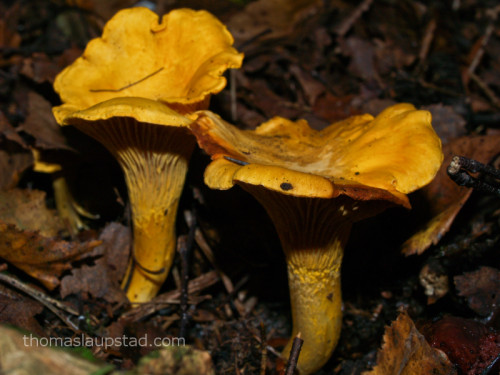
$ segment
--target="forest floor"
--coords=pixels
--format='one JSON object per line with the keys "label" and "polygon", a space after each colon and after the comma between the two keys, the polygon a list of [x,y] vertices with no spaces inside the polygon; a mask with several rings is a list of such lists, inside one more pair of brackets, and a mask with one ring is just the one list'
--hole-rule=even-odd
{"label": "forest floor", "polygon": [[[489,190],[459,187],[445,174],[452,155],[460,155],[497,168],[500,149],[500,10],[497,0],[402,1],[202,0],[160,0],[148,2],[159,15],[180,7],[208,10],[226,24],[235,39],[234,47],[245,55],[242,68],[227,72],[227,88],[212,97],[210,109],[242,129],[252,129],[274,116],[307,120],[311,127],[318,130],[351,116],[367,113],[375,115],[395,103],[405,102],[431,112],[433,126],[442,141],[445,160],[433,183],[409,196],[413,209],[393,208],[354,225],[342,264],[343,320],[341,338],[331,359],[317,374],[428,374],[499,374],[500,341],[500,213],[499,174],[470,173]],[[202,150],[194,150],[178,214],[177,236],[194,236],[187,267],[178,253],[170,274],[155,301],[132,308],[119,287],[131,246],[130,209],[121,168],[103,146],[79,131],[57,125],[50,109],[62,102],[52,87],[57,74],[82,54],[89,40],[99,37],[106,22],[120,9],[133,6],[136,1],[39,1],[5,0],[0,3],[0,254],[0,276],[0,320],[41,337],[139,337],[184,338],[194,351],[195,370],[155,363],[137,365],[153,348],[146,346],[87,347],[95,369],[73,360],[63,365],[68,373],[106,373],[131,370],[140,373],[210,373],[210,362],[217,374],[271,374],[277,372],[278,355],[292,331],[286,267],[278,236],[264,209],[250,195],[237,187],[226,191],[211,191],[203,182],[203,172],[210,160]],[[86,229],[76,233],[58,216],[52,181],[63,172],[43,173],[37,158],[61,166],[76,203],[100,218],[81,218]],[[36,348],[17,347],[36,362],[45,360],[47,374],[56,368],[50,350],[37,357]],[[188,300],[189,319],[182,321],[182,272],[188,272],[191,290]],[[411,348],[408,353],[390,339],[392,331],[401,334]],[[386,363],[387,356],[407,365],[407,372],[400,372]],[[41,245],[53,252],[54,259],[39,254]],[[0,374],[6,365],[7,352],[0,354]]]}

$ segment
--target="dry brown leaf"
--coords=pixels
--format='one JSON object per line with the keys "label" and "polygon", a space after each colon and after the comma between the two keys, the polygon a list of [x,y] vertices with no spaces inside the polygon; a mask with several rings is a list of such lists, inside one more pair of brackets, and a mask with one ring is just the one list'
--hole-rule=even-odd
{"label": "dry brown leaf", "polygon": [[12,188],[17,185],[23,171],[25,170],[33,164],[33,158],[24,141],[19,135],[2,112],[0,112],[0,190],[4,190]]}
{"label": "dry brown leaf", "polygon": [[370,371],[364,372],[363,375],[426,375],[430,374],[437,375],[449,375],[456,374],[456,370],[444,354],[440,351],[432,348],[427,342],[424,337],[416,328],[413,322],[407,313],[403,312],[398,317],[391,325],[385,329],[384,342],[377,355],[377,365]]}
{"label": "dry brown leaf", "polygon": [[23,59],[21,68],[20,73],[31,79],[37,83],[50,82],[52,85],[56,75],[60,72],[63,67],[59,66],[44,53],[39,52],[35,53],[29,57]]}
{"label": "dry brown leaf", "polygon": [[143,358],[140,362],[137,369],[137,374],[162,375],[214,375],[215,373],[210,354],[206,351],[199,350],[186,346],[168,346],[158,351],[157,355]]}
{"label": "dry brown leaf", "polygon": [[29,113],[24,122],[18,129],[26,132],[35,138],[35,147],[45,149],[72,149],[66,144],[66,140],[62,133],[61,128],[57,123],[52,113],[52,105],[41,96],[32,91],[29,91],[28,96],[29,107],[28,108]]}
{"label": "dry brown leaf", "polygon": [[352,36],[343,41],[342,48],[344,54],[350,57],[349,71],[355,76],[362,78],[364,80],[370,80],[378,76],[378,72],[374,60],[374,47],[372,42],[356,36]]}
{"label": "dry brown leaf", "polygon": [[101,243],[101,241],[90,241],[83,243],[72,243],[42,236],[36,232],[18,229],[15,225],[6,223],[0,220],[0,257],[39,280],[49,289],[53,289],[59,285],[59,281],[58,277],[66,270],[71,269],[71,262],[80,259],[82,255],[90,251]]}
{"label": "dry brown leaf", "polygon": [[124,292],[120,287],[120,281],[123,277],[126,268],[130,250],[131,242],[131,234],[129,228],[117,223],[109,223],[101,234],[99,238],[103,243],[95,248],[89,255],[93,257],[99,256],[94,265],[90,266],[84,265],[80,268],[73,268],[70,275],[64,277],[61,281],[61,295],[63,299],[68,295],[74,293],[86,292],[94,297],[103,299],[111,303],[116,302],[123,302],[127,300]]}
{"label": "dry brown leaf", "polygon": [[470,308],[481,316],[488,316],[494,312],[500,305],[500,271],[494,268],[484,266],[475,271],[466,273],[462,275],[453,277],[459,296],[467,297],[467,301]]}
{"label": "dry brown leaf", "polygon": [[[327,120],[327,125],[347,118],[356,115],[361,114],[361,111],[357,111],[352,104],[354,97],[353,95],[349,95],[342,97],[337,97],[327,91],[325,94],[320,96],[316,101],[313,108],[313,112],[320,117]],[[388,107],[385,105],[384,109]],[[366,113],[372,113],[371,111]]]}
{"label": "dry brown leaf", "polygon": [[0,219],[5,223],[15,225],[18,229],[25,230],[38,231],[42,236],[49,237],[55,237],[65,230],[64,222],[58,217],[55,210],[51,210],[46,207],[45,200],[45,192],[36,190],[29,190],[13,189],[6,191],[0,191]]}
{"label": "dry brown leaf", "polygon": [[18,48],[21,43],[21,37],[18,33],[13,30],[9,28],[6,21],[0,18],[0,47],[5,48]]}
{"label": "dry brown leaf", "polygon": [[299,82],[306,99],[307,103],[312,106],[315,103],[318,96],[325,92],[326,88],[324,84],[321,83],[312,77],[309,73],[305,71],[299,66],[294,64],[290,68],[290,72],[297,80]]}
{"label": "dry brown leaf", "polygon": [[0,284],[0,322],[10,324],[23,329],[34,333],[38,335],[44,335],[44,331],[34,316],[42,312],[43,306],[39,302],[14,291]]}
{"label": "dry brown leaf", "polygon": [[235,39],[237,46],[260,35],[262,39],[272,39],[285,36],[296,30],[295,26],[308,17],[318,12],[322,5],[322,1],[314,0],[260,0],[250,3],[239,13],[233,16],[227,25]]}
{"label": "dry brown leaf", "polygon": [[27,147],[24,141],[16,131],[14,127],[10,124],[8,120],[2,112],[0,110],[0,135],[1,135],[6,138],[6,139],[16,143],[23,147],[27,148]]}
{"label": "dry brown leaf", "polygon": [[31,152],[25,150],[13,142],[3,142],[0,146],[0,190],[7,190],[15,187],[19,181],[24,171],[33,165],[33,158]]}
{"label": "dry brown leaf", "polygon": [[53,84],[56,76],[61,70],[70,64],[82,54],[82,50],[73,45],[72,47],[65,49],[61,55],[54,57],[49,57],[46,53],[40,52],[35,52],[30,56],[23,59],[20,73],[37,83],[42,83],[46,82]]}
{"label": "dry brown leaf", "polygon": [[103,19],[106,20],[110,19],[115,13],[121,9],[129,7],[133,5],[137,1],[133,0],[66,0],[66,3],[71,6],[76,6],[80,8],[94,13]]}
{"label": "dry brown leaf", "polygon": [[273,92],[268,86],[265,80],[259,79],[254,79],[249,84],[249,89],[253,94],[250,95],[250,100],[254,106],[258,108],[261,112],[265,114],[266,118],[270,118],[278,115],[287,118],[295,118],[300,117],[302,111],[294,107],[292,103],[286,101],[280,96]]}
{"label": "dry brown leaf", "polygon": [[443,144],[447,144],[460,137],[465,136],[466,132],[466,120],[454,110],[452,106],[446,106],[442,104],[434,104],[421,107],[421,109],[430,111],[432,115],[432,124],[434,129],[440,138]]}
{"label": "dry brown leaf", "polygon": [[472,189],[459,186],[452,181],[448,176],[446,170],[451,160],[454,155],[460,155],[477,160],[482,163],[488,163],[497,154],[500,149],[500,136],[470,136],[458,138],[443,147],[444,161],[438,173],[433,181],[427,186],[420,190],[431,212],[432,218],[426,223],[425,227],[410,238],[403,244],[402,251],[406,256],[422,253],[433,244],[437,244],[443,236],[448,231],[456,216],[472,192]]}
{"label": "dry brown leaf", "polygon": [[410,51],[408,47],[404,45],[398,45],[394,40],[386,40],[376,39],[375,42],[374,58],[377,68],[377,72],[382,75],[390,74],[392,72],[396,70],[402,70],[414,63],[417,57],[415,51]]}
{"label": "dry brown leaf", "polygon": [[482,323],[473,320],[452,316],[447,316],[437,321],[425,324],[421,328],[422,332],[431,346],[442,350],[453,364],[457,367],[461,374],[472,375],[478,375],[498,373],[491,366],[500,354],[500,333],[496,332],[492,327],[488,327]]}

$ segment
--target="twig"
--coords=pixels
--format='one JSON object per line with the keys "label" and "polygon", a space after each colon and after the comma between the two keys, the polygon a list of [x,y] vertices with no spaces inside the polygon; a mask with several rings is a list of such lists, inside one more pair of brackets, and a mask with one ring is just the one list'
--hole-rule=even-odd
{"label": "twig", "polygon": [[476,178],[468,174],[468,172],[473,173],[485,173],[497,179],[500,179],[500,170],[471,159],[461,156],[454,156],[451,161],[447,169],[447,173],[454,182],[461,186],[471,187],[477,190],[494,194],[500,197],[500,187],[498,183],[483,181],[480,177]]}
{"label": "twig", "polygon": [[301,336],[300,331],[294,339],[290,353],[285,372],[285,375],[293,375],[294,372],[297,366],[298,359],[300,354],[300,351],[304,341],[302,340],[300,336]]}
{"label": "twig", "polygon": [[185,235],[183,235],[178,237],[177,242],[178,250],[180,254],[181,264],[181,273],[180,314],[180,329],[179,336],[185,339],[187,326],[189,318],[188,311],[188,291],[189,273],[188,271],[189,265],[187,240]]}
{"label": "twig", "polygon": [[[266,350],[271,353],[278,358],[282,357],[281,356],[281,354],[273,347],[269,345],[265,345]],[[259,344],[263,342],[262,341],[259,336],[255,335],[257,334],[252,333],[252,334],[254,338]]]}
{"label": "twig", "polygon": [[500,107],[500,100],[495,94],[481,78],[474,73],[470,72],[469,71],[469,76],[478,86],[484,93],[495,107]]}
{"label": "twig", "polygon": [[[185,338],[187,326],[189,321],[188,306],[188,293],[189,271],[189,259],[194,241],[194,237],[196,226],[196,222],[195,220],[189,230],[188,236],[181,236],[178,240],[179,251],[181,258],[181,294],[180,301],[181,313],[180,332],[180,336]],[[193,216],[196,221],[196,215]]]}
{"label": "twig", "polygon": [[416,82],[422,86],[422,87],[427,88],[446,95],[453,97],[457,97],[461,96],[461,94],[455,90],[455,91],[451,89],[433,84],[425,81],[423,78],[416,80],[409,78],[408,80],[412,82]]}
{"label": "twig", "polygon": [[71,314],[76,316],[80,315],[77,311],[59,301],[56,300],[33,288],[25,284],[13,277],[7,275],[3,273],[0,273],[0,280],[25,293],[38,301],[50,310],[72,329],[73,331],[78,332],[80,331],[78,326],[70,320],[68,316],[64,315],[60,310],[63,310]]}
{"label": "twig", "polygon": [[249,39],[245,41],[244,41],[237,46],[237,49],[240,51],[244,50],[247,46],[253,43],[259,39],[263,36],[264,36],[271,33],[272,31],[272,29],[271,28],[267,28],[253,36]]}
{"label": "twig", "polygon": [[[122,319],[131,319],[135,321],[142,319],[144,317],[164,308],[164,304],[172,304],[179,303],[179,300],[181,293],[179,289],[177,289],[157,296],[151,301],[147,303],[143,303],[122,315]],[[188,294],[192,294],[200,291],[216,283],[220,279],[216,272],[217,271],[211,271],[197,277],[197,278],[190,280],[188,284]]]}
{"label": "twig", "polygon": [[267,349],[266,345],[267,341],[266,336],[266,331],[264,323],[261,320],[260,325],[260,330],[261,344],[260,342],[261,350],[261,360],[260,375],[265,375],[266,371],[267,359]]}
{"label": "twig", "polygon": [[433,18],[428,24],[425,30],[423,39],[422,40],[419,56],[420,64],[424,62],[427,57],[430,47],[434,38],[434,34],[437,24],[436,19]]}
{"label": "twig", "polygon": [[[209,245],[205,239],[202,232],[198,226],[195,230],[195,240],[197,244],[205,256],[214,268],[217,273],[221,279],[227,292],[231,294],[234,290],[234,287],[230,279],[219,267],[216,261],[212,251]],[[193,224],[194,220],[193,216],[191,212],[185,209],[184,213],[185,221],[189,227]]]}
{"label": "twig", "polygon": [[488,43],[492,33],[494,31],[494,27],[493,23],[490,23],[486,29],[484,35],[482,36],[480,44],[478,49],[476,50],[467,70],[469,74],[469,75],[473,73],[474,73],[482,58],[484,54],[486,45]]}
{"label": "twig", "polygon": [[162,67],[157,70],[142,78],[136,81],[117,89],[91,89],[88,91],[93,92],[119,92],[133,86],[138,84],[155,75],[162,71],[164,68]]}
{"label": "twig", "polygon": [[500,8],[498,5],[488,13],[490,21],[486,29],[484,34],[481,39],[479,47],[475,52],[472,58],[469,66],[467,72],[468,70],[469,75],[474,73],[482,58],[484,54],[486,45],[487,45],[493,32],[495,28],[495,22],[498,17],[498,13],[500,12]]}
{"label": "twig", "polygon": [[365,0],[358,5],[348,18],[347,18],[337,27],[336,32],[339,38],[344,37],[354,24],[361,16],[365,12],[369,9],[373,1],[374,0]]}
{"label": "twig", "polygon": [[464,169],[472,173],[486,173],[498,179],[500,178],[500,170],[472,159],[467,158],[462,156],[454,156],[448,168],[448,173],[455,174],[461,169]]}

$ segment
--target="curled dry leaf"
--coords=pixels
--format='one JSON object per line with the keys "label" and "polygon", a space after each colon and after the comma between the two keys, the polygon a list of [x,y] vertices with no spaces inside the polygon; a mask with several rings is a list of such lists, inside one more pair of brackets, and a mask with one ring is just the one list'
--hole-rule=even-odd
{"label": "curled dry leaf", "polygon": [[105,20],[111,18],[115,13],[121,9],[132,6],[137,1],[131,0],[66,0],[66,3],[71,6],[75,6],[95,14]]}
{"label": "curled dry leaf", "polygon": [[494,330],[487,327],[483,324],[474,320],[451,316],[447,316],[439,321],[423,326],[422,331],[432,347],[438,348],[444,352],[452,363],[457,366],[461,374],[472,375],[492,374],[497,372],[485,372],[500,354],[500,334]]}
{"label": "curled dry leaf", "polygon": [[17,133],[15,129],[8,121],[4,114],[0,111],[0,190],[5,190],[16,186],[23,171],[25,170],[33,164],[33,159],[31,154],[22,138]]}
{"label": "curled dry leaf", "polygon": [[33,165],[33,158],[31,152],[23,150],[23,149],[12,142],[8,142],[7,144],[0,145],[0,190],[7,190],[15,187],[19,181],[23,172],[31,166]]}
{"label": "curled dry leaf", "polygon": [[6,117],[3,113],[4,112],[0,112],[0,135],[4,137],[6,139],[16,143],[23,147],[27,147],[24,141],[18,133],[17,133],[15,128],[11,125]]}
{"label": "curled dry leaf", "polygon": [[62,272],[71,268],[70,262],[80,259],[82,255],[90,251],[101,243],[101,241],[90,241],[83,243],[72,243],[42,236],[36,232],[28,230],[20,230],[14,225],[6,223],[0,220],[0,257],[39,280],[49,289],[53,289],[59,285],[59,278]]}
{"label": "curled dry leaf", "polygon": [[99,256],[92,266],[84,265],[80,268],[73,268],[70,275],[64,277],[61,281],[61,295],[64,299],[68,294],[86,292],[94,297],[103,299],[110,303],[126,301],[124,290],[120,289],[119,281],[123,278],[127,264],[127,260],[129,255],[131,242],[131,234],[128,228],[118,223],[109,223],[101,234],[99,238],[103,243],[95,248],[88,256]]}
{"label": "curled dry leaf", "polygon": [[37,190],[29,190],[13,189],[8,191],[0,191],[0,220],[7,224],[13,224],[19,229],[37,231],[44,237],[57,237],[65,228],[63,221],[58,217],[55,210],[48,209],[45,204],[45,192]]}
{"label": "curled dry leaf", "polygon": [[45,149],[71,149],[67,144],[60,127],[55,120],[52,114],[52,107],[50,103],[41,96],[32,91],[29,91],[28,96],[28,115],[25,121],[18,129],[26,132],[35,138],[35,147]]}
{"label": "curled dry leaf", "polygon": [[7,323],[34,333],[38,335],[42,335],[45,333],[43,329],[35,318],[36,315],[42,312],[43,306],[39,302],[19,293],[16,292],[0,284],[0,307],[0,322]]}
{"label": "curled dry leaf", "polygon": [[322,1],[300,0],[291,1],[287,0],[260,0],[249,3],[241,13],[234,15],[228,23],[228,27],[236,41],[236,46],[242,43],[258,36],[267,39],[272,39],[285,36],[299,29],[295,26],[309,16],[318,12],[322,5]]}
{"label": "curled dry leaf", "polygon": [[446,170],[451,160],[454,155],[460,155],[465,156],[486,164],[497,154],[500,147],[500,135],[495,136],[470,136],[458,138],[443,147],[443,151],[445,158],[438,173],[433,181],[427,186],[420,191],[428,204],[432,217],[421,230],[408,239],[403,245],[402,251],[406,256],[416,254],[421,254],[433,244],[437,244],[448,230],[451,226],[456,216],[471,194],[473,190],[456,185],[448,176]]}
{"label": "curled dry leaf", "polygon": [[193,374],[202,375],[214,375],[215,373],[211,358],[208,352],[195,349],[185,346],[168,346],[156,352],[152,356],[144,357],[140,362],[137,369],[137,373],[141,374],[160,375],[189,375]]}
{"label": "curled dry leaf", "polygon": [[426,375],[430,374],[439,375],[449,375],[456,374],[454,367],[442,352],[431,347],[427,342],[422,334],[418,331],[410,317],[404,311],[385,331],[383,344],[377,355],[377,365],[370,371],[364,372],[363,375]]}
{"label": "curled dry leaf", "polygon": [[500,305],[500,271],[494,268],[484,266],[475,271],[466,273],[462,275],[453,277],[459,295],[467,298],[467,301],[470,308],[478,314],[482,316],[487,316],[493,313]]}
{"label": "curled dry leaf", "polygon": [[21,37],[16,31],[11,29],[8,25],[6,21],[0,18],[0,48],[18,48],[21,43]]}
{"label": "curled dry leaf", "polygon": [[72,63],[75,59],[81,55],[82,51],[76,46],[72,46],[64,51],[62,54],[56,57],[49,57],[46,53],[40,52],[35,52],[30,56],[23,59],[20,73],[38,84],[46,82],[53,84],[56,75],[65,67]]}
{"label": "curled dry leaf", "polygon": [[351,59],[349,66],[349,70],[351,74],[364,80],[368,80],[378,76],[377,68],[376,68],[374,60],[374,47],[372,42],[366,40],[356,36],[353,36],[346,39],[342,45],[344,54],[350,57]]}
{"label": "curled dry leaf", "polygon": [[455,139],[464,136],[466,133],[466,120],[454,110],[452,106],[448,106],[441,104],[434,104],[432,105],[424,106],[421,108],[431,112],[432,116],[433,127],[440,138],[445,145],[452,142]]}

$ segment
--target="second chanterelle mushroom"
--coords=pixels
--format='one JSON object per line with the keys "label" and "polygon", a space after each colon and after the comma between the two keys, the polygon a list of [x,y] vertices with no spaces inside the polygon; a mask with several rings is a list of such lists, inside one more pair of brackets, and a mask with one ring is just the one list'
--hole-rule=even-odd
{"label": "second chanterelle mushroom", "polygon": [[[304,119],[294,122],[277,117],[261,125],[254,131],[242,131],[222,120],[216,114],[200,110],[198,120],[190,125],[200,145],[213,159],[205,172],[205,183],[213,189],[228,189],[237,184],[250,193],[263,205],[274,223],[282,244],[287,264],[293,323],[292,338],[299,332],[304,342],[298,362],[299,374],[310,374],[324,365],[331,355],[339,338],[342,318],[341,305],[340,269],[343,252],[352,224],[357,221],[375,215],[391,205],[410,206],[407,194],[429,183],[437,172],[443,159],[440,140],[432,128],[430,112],[415,109],[411,104],[399,104],[386,109],[376,117],[369,115],[356,116],[334,124],[320,131],[312,130]],[[282,353],[287,357],[291,347],[291,341]]]}
{"label": "second chanterelle mushroom", "polygon": [[83,55],[58,75],[53,86],[64,104],[52,110],[60,126],[72,125],[101,142],[116,157],[124,172],[132,211],[134,235],[133,254],[124,283],[128,298],[133,302],[145,302],[154,297],[168,274],[175,251],[175,219],[189,159],[195,142],[187,127],[190,122],[184,114],[208,107],[210,96],[221,91],[227,83],[222,73],[227,69],[240,67],[243,56],[232,47],[233,38],[224,25],[208,12],[185,9],[174,10],[160,18],[149,9],[138,7],[119,11],[105,26],[101,37],[90,41]]}

